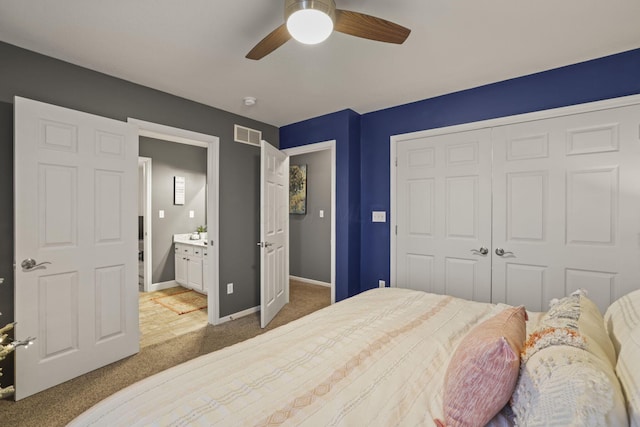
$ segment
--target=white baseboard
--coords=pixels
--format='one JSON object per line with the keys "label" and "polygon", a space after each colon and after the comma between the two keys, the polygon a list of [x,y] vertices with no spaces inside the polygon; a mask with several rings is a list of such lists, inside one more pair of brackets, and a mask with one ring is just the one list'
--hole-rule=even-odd
{"label": "white baseboard", "polygon": [[[260,311],[260,306],[257,306],[220,318],[218,323],[215,324],[220,324],[246,316]],[[296,280],[305,283],[327,287],[331,287],[331,283],[324,282],[312,279],[303,278],[291,275],[290,274],[290,279]]]}
{"label": "white baseboard", "polygon": [[251,308],[226,316],[219,319],[219,324],[225,323],[229,321],[233,320],[252,314],[260,311],[260,306],[256,306],[252,308]]}
{"label": "white baseboard", "polygon": [[292,275],[288,276],[294,280],[309,284],[323,286],[327,287],[331,287],[331,283],[324,282],[312,279],[304,278]]}
{"label": "white baseboard", "polygon": [[149,291],[150,292],[166,289],[178,286],[181,286],[174,280],[170,280],[170,281],[155,283],[151,284]]}

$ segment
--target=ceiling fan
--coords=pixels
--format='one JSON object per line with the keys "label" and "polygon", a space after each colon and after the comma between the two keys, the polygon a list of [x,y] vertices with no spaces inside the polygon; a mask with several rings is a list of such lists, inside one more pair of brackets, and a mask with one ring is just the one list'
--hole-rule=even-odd
{"label": "ceiling fan", "polygon": [[335,0],[285,0],[285,23],[274,30],[263,39],[245,56],[249,59],[258,60],[269,54],[292,38],[307,44],[315,44],[325,40],[334,30],[343,33],[354,36],[382,42],[401,44],[407,39],[411,30],[395,23],[379,18],[361,13],[352,11],[336,9]]}

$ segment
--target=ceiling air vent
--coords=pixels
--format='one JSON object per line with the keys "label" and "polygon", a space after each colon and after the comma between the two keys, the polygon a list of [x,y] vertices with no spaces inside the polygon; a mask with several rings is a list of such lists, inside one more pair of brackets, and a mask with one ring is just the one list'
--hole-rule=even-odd
{"label": "ceiling air vent", "polygon": [[262,132],[260,131],[241,126],[236,124],[234,127],[234,141],[238,142],[258,146],[260,146],[260,142],[262,139]]}

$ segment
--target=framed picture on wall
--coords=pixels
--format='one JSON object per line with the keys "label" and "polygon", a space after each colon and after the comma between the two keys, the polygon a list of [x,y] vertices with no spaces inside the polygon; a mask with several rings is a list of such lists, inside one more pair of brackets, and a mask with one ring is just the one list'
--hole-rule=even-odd
{"label": "framed picture on wall", "polygon": [[185,177],[174,176],[174,205],[185,205]]}
{"label": "framed picture on wall", "polygon": [[290,181],[289,185],[290,193],[290,214],[299,214],[303,215],[306,214],[307,178],[307,165],[290,165]]}

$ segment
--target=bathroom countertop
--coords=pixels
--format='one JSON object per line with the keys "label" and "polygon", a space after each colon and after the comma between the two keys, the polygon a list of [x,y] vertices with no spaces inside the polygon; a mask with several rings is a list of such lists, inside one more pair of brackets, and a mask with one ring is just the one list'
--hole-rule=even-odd
{"label": "bathroom countertop", "polygon": [[191,233],[186,233],[188,234],[177,234],[173,236],[173,241],[174,243],[185,244],[196,246],[206,247],[207,245],[207,240],[202,238],[198,240],[194,240],[190,239]]}

